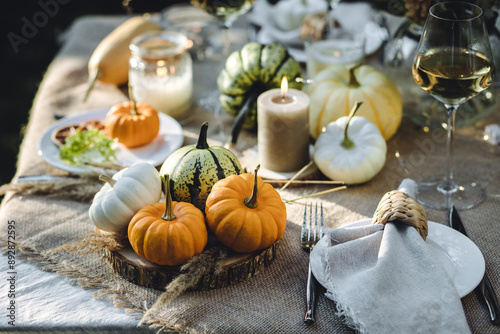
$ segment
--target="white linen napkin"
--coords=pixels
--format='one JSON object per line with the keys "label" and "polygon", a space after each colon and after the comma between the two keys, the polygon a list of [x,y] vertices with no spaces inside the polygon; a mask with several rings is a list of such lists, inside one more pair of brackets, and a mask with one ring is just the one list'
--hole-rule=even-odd
{"label": "white linen napkin", "polygon": [[[325,235],[315,247],[311,256],[324,261],[322,266],[324,270],[321,282],[327,290],[326,296],[335,302],[340,316],[345,316],[347,324],[363,333],[470,333],[459,296],[443,265],[433,255],[423,239],[414,227],[399,223],[388,223],[384,225],[368,225],[357,227],[344,227],[327,230]],[[398,189],[413,197],[416,190],[416,184],[413,180],[405,179]]]}

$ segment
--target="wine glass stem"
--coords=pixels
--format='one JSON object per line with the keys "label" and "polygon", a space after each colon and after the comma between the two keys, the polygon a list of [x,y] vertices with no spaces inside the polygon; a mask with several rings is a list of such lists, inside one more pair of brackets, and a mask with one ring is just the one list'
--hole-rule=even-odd
{"label": "wine glass stem", "polygon": [[336,26],[335,28],[336,22],[336,21],[334,17],[334,11],[337,7],[337,6],[340,1],[341,0],[327,0],[328,4],[327,5],[327,24],[328,22],[327,30],[328,28],[327,36],[329,37],[333,37],[335,32]]}
{"label": "wine glass stem", "polygon": [[223,49],[224,56],[224,60],[225,58],[226,60],[230,53],[231,43],[230,29],[230,25],[226,24],[222,24],[221,27],[222,32],[224,41],[224,51]]}
{"label": "wine glass stem", "polygon": [[454,138],[455,122],[455,118],[457,107],[458,106],[446,105],[447,111],[447,146],[446,157],[445,174],[443,182],[439,185],[438,190],[447,195],[449,195],[456,191],[458,188],[453,179],[453,146]]}

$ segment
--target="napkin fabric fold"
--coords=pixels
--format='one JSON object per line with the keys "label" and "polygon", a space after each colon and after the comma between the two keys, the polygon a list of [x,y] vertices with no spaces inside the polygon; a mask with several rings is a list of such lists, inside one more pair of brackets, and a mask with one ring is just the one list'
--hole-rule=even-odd
{"label": "napkin fabric fold", "polygon": [[433,255],[415,228],[401,223],[393,222],[382,225],[370,225],[329,229],[314,249],[312,254],[322,260],[321,281],[327,290],[326,296],[335,301],[339,314],[345,317],[347,324],[363,333],[470,333],[459,295],[443,266]]}

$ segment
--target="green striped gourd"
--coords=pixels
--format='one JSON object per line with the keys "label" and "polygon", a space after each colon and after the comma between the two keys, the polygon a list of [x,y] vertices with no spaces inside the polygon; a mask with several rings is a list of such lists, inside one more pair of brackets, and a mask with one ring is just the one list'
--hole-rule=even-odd
{"label": "green striped gourd", "polygon": [[201,128],[199,137],[196,145],[188,145],[180,148],[169,156],[164,162],[160,170],[160,175],[170,175],[170,186],[172,199],[176,201],[189,202],[204,212],[206,199],[211,191],[213,185],[219,180],[231,175],[238,175],[242,173],[242,168],[236,156],[229,150],[220,146],[209,146],[207,142],[207,134],[208,124],[206,121]]}
{"label": "green striped gourd", "polygon": [[253,100],[249,102],[249,109],[244,120],[243,127],[249,129],[255,128],[257,121],[257,114],[256,99],[261,93],[270,89],[280,87],[283,76],[287,76],[289,88],[302,89],[303,83],[295,80],[302,75],[300,65],[289,53],[284,45],[277,43],[273,43],[265,45],[255,42],[248,42],[240,51],[235,51],[228,57],[224,68],[220,73],[217,81],[218,87],[221,93],[220,97],[220,101],[224,109],[231,115],[238,115],[249,98]]}

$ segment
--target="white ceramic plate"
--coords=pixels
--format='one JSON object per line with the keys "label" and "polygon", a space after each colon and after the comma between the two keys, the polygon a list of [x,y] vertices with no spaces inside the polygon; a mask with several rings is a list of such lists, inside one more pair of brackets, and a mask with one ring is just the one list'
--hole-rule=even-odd
{"label": "white ceramic plate", "polygon": [[[443,265],[455,286],[460,298],[464,297],[474,289],[481,281],[484,275],[485,269],[485,264],[483,256],[479,249],[469,238],[457,231],[447,226],[429,221],[429,232],[426,243],[432,252],[439,260]],[[312,252],[310,260],[312,272],[320,284],[325,285],[325,279],[322,274],[323,272],[323,263],[320,257],[314,255],[320,252]],[[371,224],[371,220],[367,219],[352,223],[346,226],[361,226]]]}
{"label": "white ceramic plate", "polygon": [[[161,165],[169,155],[182,146],[184,140],[183,135],[182,128],[178,122],[170,116],[159,112],[160,124],[160,128],[158,136],[149,144],[136,148],[129,149],[119,143],[116,151],[117,163],[124,166],[129,166],[139,161],[149,163],[155,166]],[[49,164],[57,168],[73,173],[84,173],[89,171],[93,167],[81,167],[64,163],[59,158],[59,147],[51,141],[51,135],[53,131],[64,126],[76,124],[87,121],[96,120],[104,121],[109,108],[103,108],[85,112],[72,116],[65,117],[54,124],[46,130],[39,141],[38,150],[39,155]]]}

